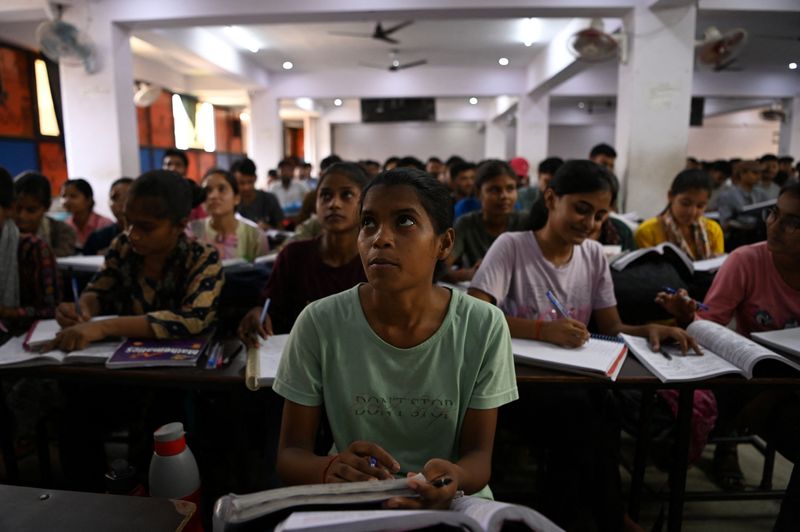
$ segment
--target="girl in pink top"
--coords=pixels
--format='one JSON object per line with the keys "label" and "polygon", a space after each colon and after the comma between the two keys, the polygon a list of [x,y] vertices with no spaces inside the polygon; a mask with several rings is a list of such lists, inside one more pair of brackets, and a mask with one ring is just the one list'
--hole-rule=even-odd
{"label": "girl in pink top", "polygon": [[92,186],[85,180],[80,178],[66,181],[62,189],[62,206],[71,214],[66,223],[74,228],[77,235],[76,244],[78,248],[82,248],[88,237],[96,230],[112,225],[113,221],[94,212],[94,203]]}

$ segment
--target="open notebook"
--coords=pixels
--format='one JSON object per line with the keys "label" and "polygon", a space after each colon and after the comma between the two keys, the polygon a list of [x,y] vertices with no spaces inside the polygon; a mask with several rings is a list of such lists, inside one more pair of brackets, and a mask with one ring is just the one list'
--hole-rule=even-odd
{"label": "open notebook", "polygon": [[[53,340],[62,328],[55,319],[49,319],[45,320],[38,320],[32,325],[24,339],[24,347],[29,350],[34,351],[41,349],[46,344]],[[119,317],[116,315],[108,315],[104,316],[95,316],[89,321],[99,321]]]}
{"label": "open notebook", "polygon": [[122,342],[119,341],[92,343],[84,349],[68,353],[61,351],[51,351],[46,353],[32,352],[24,347],[24,336],[19,336],[10,339],[0,347],[0,366],[19,367],[24,367],[46,365],[75,364],[104,364]]}
{"label": "open notebook", "polygon": [[757,342],[775,349],[786,354],[800,357],[800,327],[797,327],[789,329],[785,329],[767,332],[752,333],[751,338]]}
{"label": "open notebook", "polygon": [[772,366],[779,371],[782,364],[800,371],[800,364],[767,348],[760,345],[717,323],[705,320],[696,320],[686,330],[702,346],[704,355],[700,356],[694,354],[682,355],[674,348],[668,351],[670,358],[651,350],[646,339],[622,335],[636,358],[663,382],[696,381],[727,374],[737,374],[749,379],[753,377],[755,371],[763,366]]}
{"label": "open notebook", "polygon": [[247,387],[254,391],[262,387],[266,387],[271,386],[275,379],[277,372],[278,365],[289,336],[288,334],[270,336],[266,341],[259,338],[259,348],[248,349],[247,354],[247,360],[245,374],[245,382]]}
{"label": "open notebook", "polygon": [[515,359],[519,363],[529,364],[567,371],[615,381],[625,360],[627,349],[626,345],[619,339],[593,336],[589,341],[579,348],[564,348],[548,343],[530,340],[512,338],[512,347]]}

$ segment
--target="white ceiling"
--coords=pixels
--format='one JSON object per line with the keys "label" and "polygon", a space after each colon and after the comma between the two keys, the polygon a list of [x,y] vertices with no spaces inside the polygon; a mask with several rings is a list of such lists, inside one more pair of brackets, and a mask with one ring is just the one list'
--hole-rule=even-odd
{"label": "white ceiling", "polygon": [[[522,67],[528,64],[533,56],[568,23],[570,19],[542,19],[540,39],[529,48],[522,44],[523,30],[523,19],[461,19],[457,20],[420,20],[391,34],[401,44],[395,45],[369,38],[332,35],[331,31],[371,34],[375,26],[375,22],[347,22],[242,26],[264,47],[252,56],[268,70],[281,70],[283,61],[292,61],[299,72],[329,70],[354,67],[363,62],[389,66],[390,52],[398,48],[401,63],[426,58],[430,67],[443,66],[472,67],[491,69],[500,67],[497,60],[502,56],[510,59],[510,66]],[[207,28],[235,45],[239,44],[221,27]],[[403,21],[385,19],[382,23],[385,30]]]}

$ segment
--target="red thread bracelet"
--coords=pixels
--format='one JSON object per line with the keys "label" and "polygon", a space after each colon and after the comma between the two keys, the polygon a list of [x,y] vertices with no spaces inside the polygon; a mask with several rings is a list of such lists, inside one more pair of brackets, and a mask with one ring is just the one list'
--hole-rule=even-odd
{"label": "red thread bracelet", "polygon": [[323,469],[322,480],[322,484],[326,483],[326,480],[327,474],[332,464],[340,458],[340,457],[339,453],[330,458],[324,470]]}

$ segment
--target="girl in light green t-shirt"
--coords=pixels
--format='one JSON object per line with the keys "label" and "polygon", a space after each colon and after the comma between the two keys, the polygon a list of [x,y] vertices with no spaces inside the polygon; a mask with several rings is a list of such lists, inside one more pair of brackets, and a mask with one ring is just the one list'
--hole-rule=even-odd
{"label": "girl in light green t-shirt", "polygon": [[[458,492],[486,494],[498,407],[518,398],[509,333],[502,313],[491,305],[432,283],[453,245],[452,209],[447,188],[424,172],[407,168],[384,172],[369,184],[362,195],[359,252],[369,282],[310,304],[297,319],[284,352],[273,389],[285,399],[277,468],[285,484],[359,481],[422,473],[428,482],[408,481],[420,498],[393,498],[386,502],[388,508],[447,508]],[[336,453],[318,457],[313,450],[323,404],[330,422]]]}

